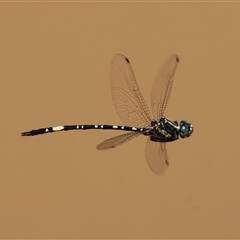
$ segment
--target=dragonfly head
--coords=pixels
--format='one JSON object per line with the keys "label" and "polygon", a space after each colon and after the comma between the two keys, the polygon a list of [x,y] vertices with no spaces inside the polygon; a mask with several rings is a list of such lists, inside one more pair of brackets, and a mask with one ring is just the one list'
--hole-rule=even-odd
{"label": "dragonfly head", "polygon": [[181,138],[185,138],[189,137],[192,134],[193,130],[193,125],[184,120],[183,119],[180,123],[180,127],[179,132]]}

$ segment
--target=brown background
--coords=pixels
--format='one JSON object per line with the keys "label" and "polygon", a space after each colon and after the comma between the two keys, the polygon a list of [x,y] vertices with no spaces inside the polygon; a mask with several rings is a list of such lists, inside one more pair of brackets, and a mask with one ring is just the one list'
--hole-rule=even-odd
{"label": "brown background", "polygon": [[[5,238],[240,238],[240,163],[239,126],[240,46],[240,3],[76,3],[1,3],[1,42],[0,46],[1,76],[1,126],[0,237]],[[97,151],[95,146],[104,139],[117,135],[117,131],[71,131],[26,138],[20,137],[20,132],[38,128],[68,124],[122,124],[112,104],[109,81],[109,64],[114,53],[124,53],[131,61],[141,90],[149,106],[151,84],[159,67],[170,53],[177,53],[181,60],[177,71],[170,104],[166,116],[173,120],[187,119],[194,124],[195,129],[191,138],[168,144],[170,167],[164,176],[156,177],[146,165],[144,151],[146,139],[142,136],[113,150]]]}

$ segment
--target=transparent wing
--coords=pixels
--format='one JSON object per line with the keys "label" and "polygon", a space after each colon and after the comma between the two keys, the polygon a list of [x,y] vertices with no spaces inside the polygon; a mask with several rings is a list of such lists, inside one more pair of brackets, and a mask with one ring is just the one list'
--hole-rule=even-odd
{"label": "transparent wing", "polygon": [[163,116],[164,116],[167,105],[168,105],[172,89],[173,82],[175,73],[179,62],[179,59],[177,55],[173,54],[171,54],[164,63],[159,69],[152,86],[151,95],[151,99],[152,109],[153,115],[156,120]]}
{"label": "transparent wing", "polygon": [[97,145],[97,149],[100,150],[104,150],[117,147],[118,146],[140,135],[142,133],[138,132],[130,132],[132,133],[127,133],[120,135],[114,137],[106,140]]}
{"label": "transparent wing", "polygon": [[111,64],[110,74],[110,78],[112,98],[117,112],[124,124],[128,126],[141,127],[150,125],[151,119],[150,115],[149,110],[143,97],[140,91],[137,83],[130,63],[128,59],[124,56],[120,54],[116,54],[113,58]]}
{"label": "transparent wing", "polygon": [[147,164],[148,164],[152,172],[158,175],[160,175],[164,173],[167,169],[169,165],[167,153],[166,148],[166,143],[160,142],[155,142],[148,139],[145,150]]}

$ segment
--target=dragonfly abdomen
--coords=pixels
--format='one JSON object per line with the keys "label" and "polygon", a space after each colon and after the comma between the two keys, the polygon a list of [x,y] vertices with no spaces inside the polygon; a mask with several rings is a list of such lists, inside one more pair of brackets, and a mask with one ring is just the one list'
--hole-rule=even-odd
{"label": "dragonfly abdomen", "polygon": [[79,130],[99,129],[104,130],[118,130],[125,131],[142,132],[143,130],[143,128],[139,128],[126,126],[110,125],[106,125],[100,124],[102,125],[71,125],[59,126],[43,128],[33,130],[26,132],[21,133],[22,136],[33,136],[43,134],[56,132],[60,131]]}

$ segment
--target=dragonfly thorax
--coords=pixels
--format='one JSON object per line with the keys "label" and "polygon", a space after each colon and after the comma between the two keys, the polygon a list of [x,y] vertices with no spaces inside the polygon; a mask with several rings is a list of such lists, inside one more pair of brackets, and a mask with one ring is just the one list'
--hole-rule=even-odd
{"label": "dragonfly thorax", "polygon": [[193,131],[193,125],[184,120],[181,121],[179,125],[177,121],[173,122],[164,117],[160,117],[159,121],[155,120],[155,119],[151,121],[151,126],[145,129],[146,130],[142,133],[145,135],[150,136],[150,140],[152,141],[159,142],[168,142],[177,140],[179,136],[182,138],[186,138],[190,136]]}
{"label": "dragonfly thorax", "polygon": [[144,133],[144,135],[146,135],[150,136],[150,140],[152,141],[159,142],[168,142],[173,141],[178,139],[179,133],[179,127],[177,122],[173,122],[169,120],[164,117],[161,117],[158,121],[154,119],[151,123],[151,127],[145,129],[147,130]]}

